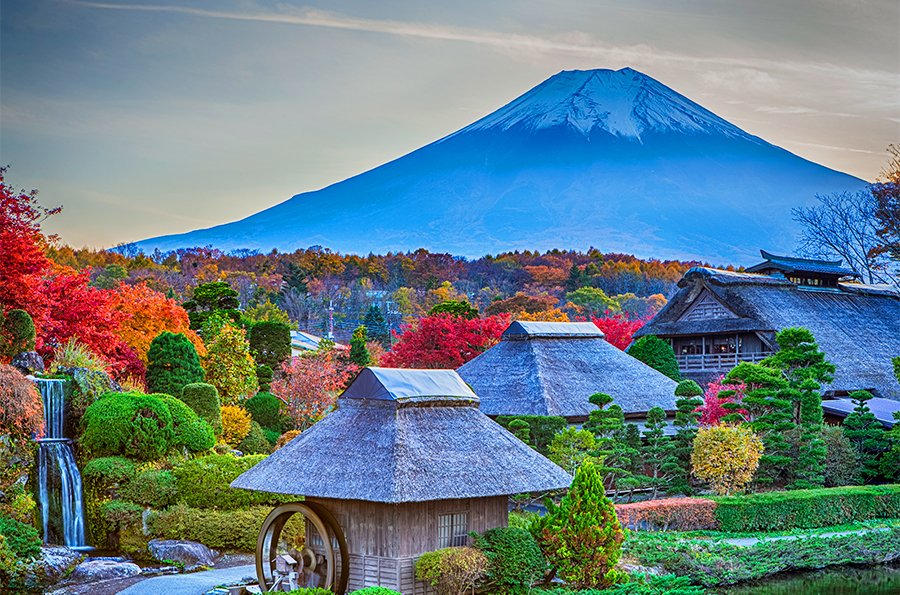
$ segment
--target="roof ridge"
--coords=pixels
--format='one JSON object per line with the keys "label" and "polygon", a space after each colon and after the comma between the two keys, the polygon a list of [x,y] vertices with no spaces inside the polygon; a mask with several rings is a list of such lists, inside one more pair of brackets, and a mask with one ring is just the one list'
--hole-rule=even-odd
{"label": "roof ridge", "polygon": [[774,261],[779,261],[795,263],[802,263],[828,265],[840,266],[844,259],[832,260],[812,259],[796,257],[784,256],[775,255],[763,250],[760,250],[762,257],[767,260]]}
{"label": "roof ridge", "polygon": [[[551,400],[549,391],[547,390],[545,378],[543,372],[543,366],[535,365],[532,368],[537,370],[536,375],[537,381],[546,411],[548,416],[553,415],[550,408]],[[538,354],[535,349],[535,343],[531,341],[527,341],[526,344],[531,358],[537,365]]]}

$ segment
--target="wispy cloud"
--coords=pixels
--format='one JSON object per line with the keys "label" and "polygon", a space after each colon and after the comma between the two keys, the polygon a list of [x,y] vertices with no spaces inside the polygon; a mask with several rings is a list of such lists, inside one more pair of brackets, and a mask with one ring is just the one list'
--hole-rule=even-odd
{"label": "wispy cloud", "polygon": [[769,114],[790,115],[800,115],[823,116],[844,117],[853,118],[862,117],[858,114],[853,114],[823,111],[815,108],[800,106],[759,106],[755,111]]}
{"label": "wispy cloud", "polygon": [[794,141],[789,141],[785,140],[783,144],[788,144],[825,149],[837,151],[877,155],[882,155],[884,152],[879,152],[860,149],[855,149],[843,147],[830,146],[826,145]]}

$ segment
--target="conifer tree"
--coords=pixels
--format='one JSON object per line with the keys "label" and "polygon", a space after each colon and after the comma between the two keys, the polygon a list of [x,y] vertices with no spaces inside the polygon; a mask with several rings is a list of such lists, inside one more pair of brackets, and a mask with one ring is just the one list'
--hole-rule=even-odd
{"label": "conifer tree", "polygon": [[675,389],[677,411],[673,424],[677,429],[673,442],[673,453],[679,468],[674,474],[671,485],[673,489],[678,490],[688,496],[692,493],[690,478],[690,462],[694,439],[697,433],[700,415],[698,409],[703,403],[702,397],[703,391],[699,385],[693,380],[682,380]]}
{"label": "conifer tree", "polygon": [[638,426],[633,423],[625,424],[624,435],[617,443],[620,466],[628,473],[617,481],[615,498],[617,498],[619,490],[629,490],[628,503],[632,501],[635,490],[643,485],[644,478],[642,474],[644,458],[641,450],[642,444],[640,432]]}
{"label": "conifer tree", "polygon": [[367,335],[367,326],[361,325],[354,330],[351,338],[350,345],[349,358],[352,362],[361,367],[367,367],[371,362],[371,355],[366,347]]}
{"label": "conifer tree", "polygon": [[584,278],[581,270],[574,262],[570,269],[568,278],[565,284],[565,288],[567,293],[575,292],[584,285]]}
{"label": "conifer tree", "polygon": [[[783,391],[788,387],[788,383],[782,376],[779,370],[758,364],[741,362],[726,375],[725,382],[733,384],[744,383],[743,398],[736,402],[723,402],[722,407],[732,412],[722,417],[722,422],[745,423],[763,440],[765,451],[761,458],[755,482],[762,484],[770,484],[784,476],[786,470],[791,467],[793,460],[790,455],[791,444],[786,441],[786,436],[795,426],[791,421],[792,406],[790,401],[785,398]],[[729,390],[719,392],[720,399],[727,399],[735,395],[735,391]]]}
{"label": "conifer tree", "polygon": [[665,411],[659,407],[652,407],[647,415],[644,434],[645,439],[643,448],[644,464],[647,470],[646,481],[653,490],[651,499],[656,499],[659,490],[667,485],[668,481],[680,470],[674,451],[674,445],[670,437],[664,434],[664,429],[667,425]]}
{"label": "conifer tree", "polygon": [[637,359],[675,381],[679,382],[681,377],[676,358],[670,345],[664,341],[653,335],[645,335],[636,341],[626,352]]}
{"label": "conifer tree", "polygon": [[148,351],[147,384],[150,393],[162,393],[177,397],[181,396],[183,387],[188,384],[202,382],[206,373],[201,366],[196,349],[187,337],[181,333],[176,334],[166,331],[154,338]]}
{"label": "conifer tree", "polygon": [[241,315],[239,309],[239,293],[223,280],[219,282],[203,283],[194,288],[192,299],[185,302],[181,305],[188,313],[190,321],[190,329],[201,332],[208,319],[216,312],[230,319],[236,325],[240,323]]}
{"label": "conifer tree", "polygon": [[544,501],[548,513],[542,517],[536,517],[530,529],[555,573],[573,588],[577,590],[608,586],[616,581],[615,567],[620,556],[624,533],[619,522],[612,502],[606,497],[602,480],[593,463],[587,460],[577,471],[567,494],[557,507],[549,498]]}
{"label": "conifer tree", "polygon": [[596,393],[589,398],[589,402],[595,405],[598,409],[591,411],[587,422],[583,427],[594,434],[597,440],[597,451],[593,454],[597,459],[596,467],[606,485],[613,486],[617,492],[619,480],[630,475],[621,465],[629,461],[627,446],[621,439],[624,433],[624,415],[620,406],[612,404],[613,398],[604,393]]}
{"label": "conifer tree", "polygon": [[844,433],[854,446],[859,454],[862,468],[861,472],[863,483],[869,482],[879,475],[879,457],[890,448],[890,443],[885,437],[885,431],[882,425],[870,411],[867,402],[874,396],[867,391],[856,391],[849,395],[856,408],[844,419],[843,429]]}
{"label": "conifer tree", "polygon": [[390,347],[390,335],[388,327],[381,309],[375,303],[368,307],[362,324],[367,328],[372,340],[379,342],[384,347]]}

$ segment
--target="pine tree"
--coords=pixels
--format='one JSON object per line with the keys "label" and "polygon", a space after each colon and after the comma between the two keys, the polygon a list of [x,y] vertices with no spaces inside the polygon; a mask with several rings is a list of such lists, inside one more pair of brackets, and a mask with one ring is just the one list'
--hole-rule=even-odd
{"label": "pine tree", "polygon": [[620,556],[624,533],[617,518],[613,504],[606,496],[602,480],[593,463],[587,461],[579,468],[567,493],[557,507],[549,498],[545,500],[547,515],[536,518],[530,529],[555,573],[576,590],[608,586],[615,580],[615,567]]}
{"label": "pine tree", "polygon": [[856,406],[851,414],[845,418],[843,426],[844,433],[854,446],[859,454],[862,467],[861,473],[863,482],[868,482],[879,475],[880,456],[889,449],[890,443],[885,437],[885,431],[881,423],[869,409],[867,403],[874,396],[867,391],[857,391],[848,395]]}
{"label": "pine tree", "polygon": [[645,476],[647,482],[653,490],[651,499],[656,499],[658,491],[665,486],[675,473],[680,469],[674,454],[674,446],[670,437],[665,435],[664,429],[667,425],[665,411],[659,407],[652,407],[647,415],[644,434],[645,439],[643,448],[644,464],[649,473]]}
{"label": "pine tree", "polygon": [[598,409],[591,411],[588,420],[583,427],[595,435],[597,442],[597,450],[593,455],[597,460],[597,471],[601,474],[605,485],[616,486],[619,479],[628,475],[624,469],[618,466],[622,462],[623,446],[618,440],[624,432],[624,415],[620,406],[612,404],[613,398],[604,393],[596,393],[589,398],[589,402],[595,405]]}
{"label": "pine tree", "polygon": [[166,331],[154,338],[148,351],[147,383],[148,389],[151,393],[162,393],[177,397],[181,396],[183,387],[188,384],[203,382],[205,372],[201,365],[196,349],[187,337],[180,333],[176,334]]}
{"label": "pine tree", "polygon": [[577,265],[573,263],[569,273],[569,276],[565,284],[565,288],[567,293],[575,292],[584,285],[584,277],[581,269]]}
{"label": "pine tree", "polygon": [[697,433],[700,415],[698,409],[703,403],[701,397],[704,392],[694,380],[684,380],[677,385],[675,392],[677,412],[673,424],[677,429],[673,442],[673,454],[678,465],[678,470],[674,474],[671,484],[673,490],[678,490],[688,496],[692,493],[690,477],[691,473],[690,459],[693,448],[693,441]]}
{"label": "pine tree", "polygon": [[361,325],[354,330],[350,343],[349,359],[358,366],[365,367],[371,363],[371,355],[366,347],[367,337],[367,326]]}
{"label": "pine tree", "polygon": [[232,320],[236,325],[240,323],[241,314],[238,309],[240,304],[238,292],[230,287],[227,281],[204,283],[197,286],[194,290],[192,299],[183,303],[182,307],[188,312],[190,321],[190,330],[201,331],[207,321],[213,314],[218,313]]}
{"label": "pine tree", "polygon": [[644,484],[643,468],[644,458],[641,448],[642,444],[640,432],[638,426],[632,423],[625,425],[624,434],[617,444],[620,466],[628,473],[618,480],[616,488],[616,498],[620,489],[629,491],[628,503],[632,501],[635,490]]}
{"label": "pine tree", "polygon": [[371,334],[371,339],[378,342],[385,347],[390,347],[390,333],[382,311],[377,305],[373,304],[369,306],[364,318],[363,324]]}

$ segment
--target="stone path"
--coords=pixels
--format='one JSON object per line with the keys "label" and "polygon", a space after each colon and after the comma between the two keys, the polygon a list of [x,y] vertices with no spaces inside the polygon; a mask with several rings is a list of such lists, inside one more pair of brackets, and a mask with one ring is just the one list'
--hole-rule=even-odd
{"label": "stone path", "polygon": [[722,540],[723,543],[744,547],[754,545],[762,541],[768,542],[771,541],[805,539],[811,537],[831,537],[891,530],[888,526],[882,528],[864,529],[849,531],[834,532],[810,535],[792,535],[771,537],[759,538],[735,538]]}
{"label": "stone path", "polygon": [[244,577],[256,577],[255,565],[245,565],[224,569],[204,571],[193,573],[163,576],[146,579],[119,592],[119,595],[203,595],[219,585],[235,583],[239,583]]}

